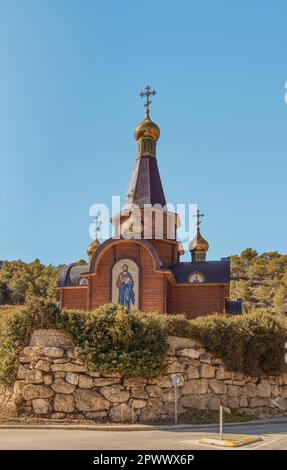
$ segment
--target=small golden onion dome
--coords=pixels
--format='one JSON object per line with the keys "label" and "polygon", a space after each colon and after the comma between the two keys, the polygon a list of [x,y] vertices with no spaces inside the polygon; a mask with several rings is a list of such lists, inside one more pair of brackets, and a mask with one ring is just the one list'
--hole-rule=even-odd
{"label": "small golden onion dome", "polygon": [[146,138],[150,138],[156,141],[159,139],[160,135],[160,130],[157,124],[150,120],[149,113],[148,113],[143,121],[142,121],[137,125],[135,129],[134,134],[136,141],[138,141],[142,138],[144,137]]}
{"label": "small golden onion dome", "polygon": [[98,239],[94,239],[90,245],[89,244],[86,251],[90,260],[92,258],[95,252],[96,252],[100,245],[100,243]]}
{"label": "small golden onion dome", "polygon": [[209,244],[208,243],[202,236],[199,229],[197,229],[197,232],[195,236],[191,242],[189,244],[189,251],[194,252],[198,252],[205,253],[207,252],[209,248]]}

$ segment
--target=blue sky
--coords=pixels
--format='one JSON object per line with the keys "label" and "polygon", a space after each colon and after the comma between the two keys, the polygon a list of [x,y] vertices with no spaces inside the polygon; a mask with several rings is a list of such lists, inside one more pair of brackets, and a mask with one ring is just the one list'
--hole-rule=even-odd
{"label": "blue sky", "polygon": [[197,203],[206,216],[201,231],[210,244],[209,260],[237,253],[249,246],[261,251],[277,250],[286,253],[287,106],[284,102],[284,85],[287,80],[287,3],[279,0],[275,2],[259,0],[235,2],[225,1],[165,1],[31,0],[0,0],[0,259],[20,259],[31,261],[37,257],[46,263],[65,263],[85,257],[85,249],[89,241],[89,207],[96,202],[110,204],[112,194],[125,195],[136,153],[133,131],[136,124],[143,116],[143,104],[137,93],[147,84],[151,84],[159,93],[153,100],[151,116],[161,127],[161,137],[158,146],[158,162],[167,200],[177,203]]}

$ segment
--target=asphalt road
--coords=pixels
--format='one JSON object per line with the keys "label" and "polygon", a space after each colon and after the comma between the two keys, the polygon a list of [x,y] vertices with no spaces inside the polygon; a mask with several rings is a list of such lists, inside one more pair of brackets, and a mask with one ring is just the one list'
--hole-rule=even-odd
{"label": "asphalt road", "polygon": [[[15,429],[0,429],[0,450],[7,450],[77,450],[83,449],[90,450],[143,450],[147,449],[172,450],[182,450],[219,449],[218,447],[198,444],[198,438],[205,436],[212,436],[218,431],[218,427],[205,427],[201,426],[197,428],[193,427],[175,430],[126,431],[103,431],[81,430]],[[264,422],[235,425],[226,425],[224,429],[226,434],[244,434],[261,436],[263,441],[242,447],[235,450],[253,449],[264,450],[287,450],[287,420],[274,423]],[[234,451],[234,449],[226,448],[228,450]]]}

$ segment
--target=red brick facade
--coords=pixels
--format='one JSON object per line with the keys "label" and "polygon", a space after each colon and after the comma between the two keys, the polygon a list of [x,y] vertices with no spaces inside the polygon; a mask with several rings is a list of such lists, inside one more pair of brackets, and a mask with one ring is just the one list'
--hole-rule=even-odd
{"label": "red brick facade", "polygon": [[90,273],[82,275],[88,280],[88,286],[81,286],[65,287],[61,289],[61,306],[68,308],[75,308],[87,310],[93,310],[102,305],[111,302],[111,294],[112,290],[111,279],[112,267],[119,259],[130,259],[136,262],[139,267],[139,310],[146,312],[173,313],[185,313],[190,318],[215,312],[224,312],[225,306],[225,300],[229,293],[229,288],[228,284],[205,283],[201,284],[185,283],[178,283],[170,270],[162,268],[163,264],[162,259],[168,262],[174,261],[175,251],[173,242],[153,240],[153,243],[140,240],[110,240],[103,244],[95,254],[91,262]]}

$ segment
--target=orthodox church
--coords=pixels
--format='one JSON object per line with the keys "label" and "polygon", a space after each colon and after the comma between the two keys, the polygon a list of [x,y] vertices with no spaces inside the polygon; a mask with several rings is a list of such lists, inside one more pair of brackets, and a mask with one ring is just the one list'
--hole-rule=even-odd
{"label": "orthodox church", "polygon": [[230,280],[230,258],[223,258],[217,261],[207,261],[206,257],[209,246],[201,234],[200,226],[202,214],[197,210],[197,228],[195,236],[189,243],[190,262],[181,262],[180,258],[184,253],[182,244],[177,241],[177,230],[180,223],[178,215],[168,210],[158,167],[156,154],[157,142],[160,136],[160,128],[150,118],[150,97],[156,93],[148,85],[140,95],[146,98],[146,114],[144,120],[137,125],[134,133],[137,144],[137,154],[124,206],[120,212],[112,217],[111,222],[114,227],[114,236],[100,244],[97,238],[88,246],[87,252],[89,259],[88,265],[71,264],[62,268],[58,282],[61,307],[88,310],[93,310],[101,305],[112,302],[124,305],[130,310],[139,310],[145,312],[172,313],[184,313],[191,318],[216,312],[221,313],[241,313],[241,300],[233,301],[229,300]]}

